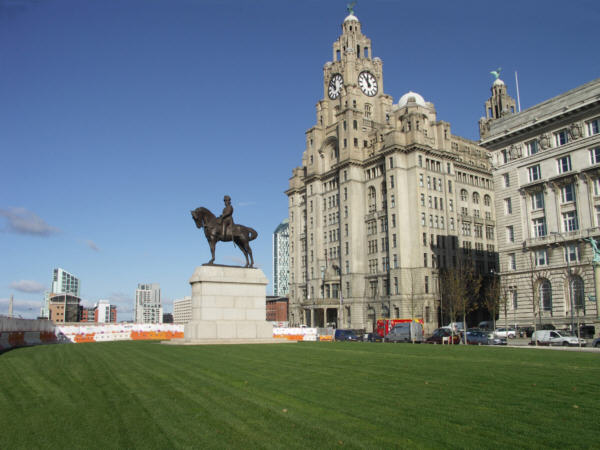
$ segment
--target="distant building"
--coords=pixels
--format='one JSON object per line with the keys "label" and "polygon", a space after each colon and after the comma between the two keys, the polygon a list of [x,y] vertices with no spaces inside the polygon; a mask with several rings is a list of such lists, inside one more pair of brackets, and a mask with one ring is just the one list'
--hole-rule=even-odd
{"label": "distant building", "polygon": [[267,296],[266,303],[266,321],[277,322],[288,322],[288,298],[276,296]]}
{"label": "distant building", "polygon": [[149,284],[138,284],[138,287],[136,291],[136,296],[134,312],[135,323],[162,323],[163,315],[160,286],[158,283],[151,283]]}
{"label": "distant building", "polygon": [[87,307],[80,305],[80,322],[94,322],[95,320],[95,311],[94,307]]}
{"label": "distant building", "polygon": [[94,321],[98,323],[116,323],[117,319],[116,305],[111,305],[108,300],[99,300],[94,306]]}
{"label": "distant building", "polygon": [[163,323],[167,323],[171,324],[174,323],[173,313],[164,313],[163,316]]}
{"label": "distant building", "polygon": [[278,226],[273,233],[273,294],[276,296],[286,296],[289,292],[289,221],[286,217]]}
{"label": "distant building", "polygon": [[173,305],[173,323],[178,324],[185,324],[189,322],[192,317],[192,312],[191,297],[187,296],[182,299],[174,300]]}
{"label": "distant building", "polygon": [[80,318],[79,314],[80,310],[80,298],[70,294],[52,294],[49,299],[49,319],[56,323],[79,322]]}
{"label": "distant building", "polygon": [[[584,239],[600,237],[600,78],[517,113],[514,109],[514,101],[508,96],[504,82],[498,78],[493,84],[491,97],[486,103],[486,117],[480,120],[481,145],[491,152],[493,171],[498,249],[500,260],[500,278],[508,296],[507,319],[511,325],[553,324],[558,329],[577,323],[598,324],[592,248]],[[499,320],[504,321],[504,309]]]}
{"label": "distant building", "polygon": [[53,277],[50,292],[45,292],[44,302],[41,308],[40,315],[41,317],[50,318],[50,298],[56,294],[69,294],[80,299],[80,280],[72,274],[61,268],[55,268],[53,272]]}

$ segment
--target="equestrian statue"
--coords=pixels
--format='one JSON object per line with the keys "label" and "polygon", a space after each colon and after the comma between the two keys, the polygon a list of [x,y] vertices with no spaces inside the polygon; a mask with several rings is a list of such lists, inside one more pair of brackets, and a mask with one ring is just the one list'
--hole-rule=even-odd
{"label": "equestrian statue", "polygon": [[257,238],[258,234],[254,229],[233,222],[233,210],[230,197],[226,195],[224,199],[225,206],[221,215],[217,217],[209,210],[203,207],[199,207],[190,212],[198,228],[204,227],[205,236],[210,247],[212,257],[206,265],[213,265],[215,258],[215,251],[216,243],[220,241],[225,242],[233,241],[237,245],[244,255],[246,259],[246,267],[252,268],[254,263],[252,252],[249,242]]}

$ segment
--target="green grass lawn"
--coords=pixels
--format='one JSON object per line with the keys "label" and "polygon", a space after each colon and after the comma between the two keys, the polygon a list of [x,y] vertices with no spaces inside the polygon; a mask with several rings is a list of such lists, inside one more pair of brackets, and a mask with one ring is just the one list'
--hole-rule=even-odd
{"label": "green grass lawn", "polygon": [[335,448],[339,447],[360,448],[597,448],[600,444],[600,354],[506,348],[356,343],[305,343],[278,345],[168,346],[153,342],[118,342],[44,346],[19,349],[0,355],[0,449],[27,448]]}

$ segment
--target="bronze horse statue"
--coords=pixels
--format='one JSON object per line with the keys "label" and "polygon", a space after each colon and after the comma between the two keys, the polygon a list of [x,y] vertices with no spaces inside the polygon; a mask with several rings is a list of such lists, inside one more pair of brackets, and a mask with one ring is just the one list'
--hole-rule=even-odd
{"label": "bronze horse statue", "polygon": [[212,212],[205,207],[199,207],[190,212],[198,228],[204,227],[204,232],[210,247],[212,259],[206,264],[212,265],[215,259],[215,251],[216,243],[220,241],[225,242],[233,241],[240,249],[243,253],[246,259],[246,263],[245,267],[253,267],[254,262],[251,248],[249,242],[257,238],[258,233],[252,228],[237,224],[233,224],[233,229],[228,228],[223,237],[221,224]]}

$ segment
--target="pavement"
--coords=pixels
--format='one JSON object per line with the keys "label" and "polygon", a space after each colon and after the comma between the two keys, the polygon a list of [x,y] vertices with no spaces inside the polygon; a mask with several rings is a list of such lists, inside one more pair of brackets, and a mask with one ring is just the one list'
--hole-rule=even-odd
{"label": "pavement", "polygon": [[[516,338],[512,339],[508,339],[507,347],[514,347],[536,349],[554,350],[569,351],[578,351],[585,352],[600,353],[600,348],[596,348],[588,346],[586,347],[577,347],[549,346],[540,346],[530,345],[531,339],[529,338]],[[589,345],[593,339],[586,339]]]}

